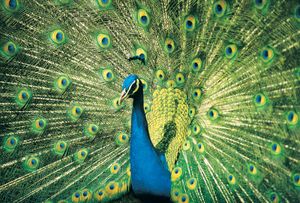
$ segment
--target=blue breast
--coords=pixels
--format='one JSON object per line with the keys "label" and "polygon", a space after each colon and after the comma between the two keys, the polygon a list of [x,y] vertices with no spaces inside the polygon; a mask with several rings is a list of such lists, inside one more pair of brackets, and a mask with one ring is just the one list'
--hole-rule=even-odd
{"label": "blue breast", "polygon": [[133,99],[132,122],[130,146],[130,159],[132,179],[132,187],[134,192],[138,195],[150,195],[157,196],[170,197],[171,185],[170,177],[170,173],[167,167],[166,159],[164,155],[157,152],[152,144],[149,136],[148,127],[144,111],[143,103],[143,93],[141,88]]}

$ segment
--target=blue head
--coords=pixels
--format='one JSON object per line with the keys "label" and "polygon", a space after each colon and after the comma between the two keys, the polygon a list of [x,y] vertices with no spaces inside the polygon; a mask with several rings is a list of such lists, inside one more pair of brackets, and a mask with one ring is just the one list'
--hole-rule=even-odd
{"label": "blue head", "polygon": [[134,95],[137,94],[138,91],[141,85],[141,83],[137,75],[132,74],[128,76],[127,76],[124,81],[122,87],[122,92],[120,97],[119,102],[120,103],[124,100],[129,97],[129,98],[133,98]]}

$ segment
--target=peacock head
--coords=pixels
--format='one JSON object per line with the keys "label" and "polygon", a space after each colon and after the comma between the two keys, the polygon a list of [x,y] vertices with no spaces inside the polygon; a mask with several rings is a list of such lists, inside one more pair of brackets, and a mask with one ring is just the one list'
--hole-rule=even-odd
{"label": "peacock head", "polygon": [[122,91],[121,95],[119,99],[119,104],[120,104],[127,98],[133,98],[134,96],[138,91],[140,87],[141,82],[138,77],[137,75],[131,74],[132,75],[127,76],[124,81],[122,87]]}

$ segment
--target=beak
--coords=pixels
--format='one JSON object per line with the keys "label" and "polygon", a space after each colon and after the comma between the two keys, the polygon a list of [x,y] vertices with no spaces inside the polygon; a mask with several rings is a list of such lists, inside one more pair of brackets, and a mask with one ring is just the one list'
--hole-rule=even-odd
{"label": "beak", "polygon": [[122,91],[122,92],[120,97],[118,101],[118,104],[121,105],[121,104],[126,98],[128,94],[127,93],[125,89]]}

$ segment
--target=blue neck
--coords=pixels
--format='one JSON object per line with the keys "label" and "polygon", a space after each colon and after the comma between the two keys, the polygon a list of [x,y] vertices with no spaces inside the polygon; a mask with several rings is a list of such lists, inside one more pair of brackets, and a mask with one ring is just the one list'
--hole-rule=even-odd
{"label": "blue neck", "polygon": [[170,173],[166,167],[165,168],[166,163],[163,163],[164,155],[160,155],[156,152],[154,147],[150,139],[148,130],[148,126],[144,111],[144,106],[143,91],[140,87],[138,91],[133,98],[133,104],[131,128],[130,151],[130,159],[132,179],[132,187],[134,192],[138,195],[149,195],[169,197],[171,189]]}

